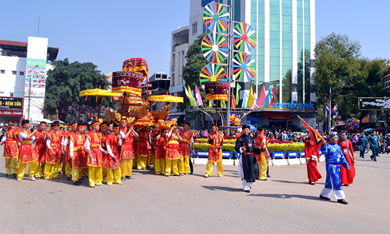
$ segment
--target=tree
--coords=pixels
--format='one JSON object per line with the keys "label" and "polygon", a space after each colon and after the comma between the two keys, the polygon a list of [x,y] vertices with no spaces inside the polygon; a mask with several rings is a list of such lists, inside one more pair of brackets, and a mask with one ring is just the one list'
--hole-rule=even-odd
{"label": "tree", "polygon": [[[73,102],[80,104],[86,103],[85,99],[79,97],[80,91],[87,89],[100,88],[105,89],[108,83],[104,76],[97,70],[97,66],[90,62],[84,63],[74,62],[70,64],[67,58],[66,59],[53,62],[54,69],[47,72],[46,90],[44,106],[44,113],[47,115],[56,115],[59,120],[66,121],[69,109]],[[95,106],[98,104],[91,98],[88,102],[89,105]]]}
{"label": "tree", "polygon": [[[196,84],[200,90],[201,96],[205,97],[204,89],[200,86],[200,80],[199,76],[202,68],[208,63],[204,58],[201,52],[201,43],[203,38],[205,34],[202,35],[198,36],[198,39],[194,41],[194,42],[189,48],[186,57],[187,62],[183,69],[182,77],[183,77],[186,86],[193,88]],[[178,108],[181,112],[191,107],[189,100],[186,97],[185,92],[183,89],[181,96],[184,97],[184,103],[179,103]],[[205,100],[202,101],[205,103]]]}
{"label": "tree", "polygon": [[388,61],[381,59],[370,60],[366,58],[361,58],[360,43],[351,40],[345,35],[341,36],[333,33],[318,42],[315,49],[316,63],[316,68],[315,81],[317,97],[317,106],[319,121],[323,120],[324,105],[329,101],[329,89],[331,86],[332,92],[332,106],[337,106],[338,113],[341,119],[345,120],[352,117],[360,118],[367,113],[358,111],[358,97],[383,97],[384,94],[382,78],[388,67]]}

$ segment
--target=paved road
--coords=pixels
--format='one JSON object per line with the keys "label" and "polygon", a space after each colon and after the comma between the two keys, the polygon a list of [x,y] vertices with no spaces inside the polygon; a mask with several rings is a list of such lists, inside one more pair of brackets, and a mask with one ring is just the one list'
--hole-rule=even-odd
{"label": "paved road", "polygon": [[[63,178],[53,181],[32,181],[24,180],[19,183],[15,180],[5,179],[4,159],[0,161],[0,233],[214,233],[330,233],[390,233],[389,213],[390,207],[388,196],[390,189],[389,177],[390,167],[390,155],[382,155],[377,162],[359,159],[356,165],[357,176],[354,184],[344,188],[349,203],[347,206],[336,203],[333,198],[331,202],[320,200],[318,197],[324,185],[324,179],[314,186],[307,184],[306,167],[302,165],[271,167],[271,179],[265,182],[255,182],[250,195],[241,191],[241,181],[237,177],[236,166],[225,166],[225,175],[222,179],[217,177],[203,178],[205,165],[195,165],[195,175],[180,177],[153,176],[152,172],[134,172],[135,181],[126,181],[123,185],[103,186],[93,189],[83,186],[77,188]],[[319,166],[320,173],[325,177],[324,163]],[[0,152],[2,156],[2,146]]]}

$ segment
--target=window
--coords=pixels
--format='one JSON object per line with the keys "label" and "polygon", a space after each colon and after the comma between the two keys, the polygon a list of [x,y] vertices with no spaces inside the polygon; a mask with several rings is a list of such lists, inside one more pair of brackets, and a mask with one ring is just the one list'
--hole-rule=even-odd
{"label": "window", "polygon": [[14,95],[14,93],[10,93],[10,97],[13,97]]}
{"label": "window", "polygon": [[19,75],[20,73],[20,75],[24,75],[24,71],[20,71]]}
{"label": "window", "polygon": [[192,33],[193,35],[197,33],[197,22],[196,22],[192,24]]}
{"label": "window", "polygon": [[12,71],[12,75],[16,75],[17,73],[17,71]]}
{"label": "window", "polygon": [[5,70],[0,70],[0,74],[5,74]]}

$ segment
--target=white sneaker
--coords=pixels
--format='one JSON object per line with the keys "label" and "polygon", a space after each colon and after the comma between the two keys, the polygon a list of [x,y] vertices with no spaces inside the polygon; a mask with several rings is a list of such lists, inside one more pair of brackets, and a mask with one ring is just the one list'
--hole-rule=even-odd
{"label": "white sneaker", "polygon": [[110,186],[113,184],[111,183],[106,184],[109,186]]}
{"label": "white sneaker", "polygon": [[122,185],[122,182],[118,182],[117,184]]}
{"label": "white sneaker", "polygon": [[33,175],[32,177],[28,177],[30,180],[35,181],[35,177]]}
{"label": "white sneaker", "polygon": [[222,177],[224,176],[219,174],[218,177]]}
{"label": "white sneaker", "polygon": [[21,179],[17,179],[18,183],[19,182],[23,181]]}
{"label": "white sneaker", "polygon": [[210,177],[206,174],[206,175],[203,176],[206,178]]}

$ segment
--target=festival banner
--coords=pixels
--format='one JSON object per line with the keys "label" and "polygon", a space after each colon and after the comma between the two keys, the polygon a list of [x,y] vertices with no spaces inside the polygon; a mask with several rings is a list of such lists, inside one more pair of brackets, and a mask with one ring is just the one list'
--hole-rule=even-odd
{"label": "festival banner", "polygon": [[[37,59],[27,58],[26,63],[26,67],[25,88],[25,97],[28,97],[30,92],[31,97],[38,97],[42,98],[45,96],[46,74],[46,60],[41,59]],[[31,88],[30,90],[30,86],[31,84]]]}

